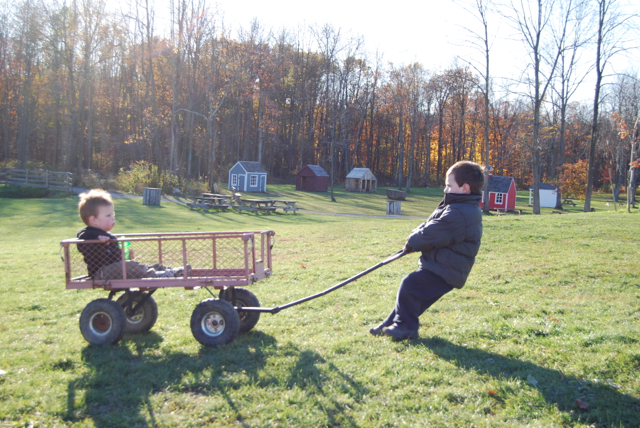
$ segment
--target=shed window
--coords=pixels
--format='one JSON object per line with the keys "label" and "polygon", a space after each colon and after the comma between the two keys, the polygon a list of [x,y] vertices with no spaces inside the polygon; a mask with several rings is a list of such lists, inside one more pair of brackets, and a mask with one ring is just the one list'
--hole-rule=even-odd
{"label": "shed window", "polygon": [[238,179],[237,174],[232,174],[231,179],[231,185],[233,186],[237,186],[238,184]]}
{"label": "shed window", "polygon": [[258,176],[256,175],[251,175],[250,178],[250,186],[252,187],[256,187],[258,183]]}
{"label": "shed window", "polygon": [[497,194],[496,195],[496,204],[503,204],[503,198],[504,194],[503,193],[499,193]]}

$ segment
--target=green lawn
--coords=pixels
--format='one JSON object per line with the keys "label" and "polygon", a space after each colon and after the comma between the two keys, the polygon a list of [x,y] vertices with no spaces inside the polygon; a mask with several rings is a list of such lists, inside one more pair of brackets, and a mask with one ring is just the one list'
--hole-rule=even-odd
{"label": "green lawn", "polygon": [[[82,225],[76,213],[76,199],[0,199],[0,291],[0,371],[0,427],[151,427],[390,427],[394,426],[505,427],[640,427],[640,287],[637,244],[640,214],[606,209],[603,194],[601,206],[594,200],[595,214],[571,208],[569,215],[485,216],[483,243],[467,286],[448,295],[421,317],[420,339],[404,342],[369,336],[368,329],[381,321],[392,307],[400,278],[416,267],[416,256],[406,256],[333,293],[274,315],[263,314],[255,329],[223,347],[204,348],[192,338],[189,326],[191,311],[209,293],[176,289],[159,290],[154,296],[159,306],[159,322],[146,335],[127,335],[118,346],[90,347],[78,329],[79,314],[89,301],[106,296],[106,291],[66,291],[58,242],[73,236]],[[276,306],[323,290],[379,262],[402,247],[404,239],[421,220],[391,218],[296,214],[204,213],[164,201],[161,207],[143,206],[139,199],[116,199],[118,222],[113,232],[275,230],[274,276],[250,287],[264,306]],[[328,202],[328,195],[294,191],[292,186],[278,186],[278,195],[298,200],[304,210],[356,213],[384,214],[384,192],[374,195],[336,193],[337,203]],[[415,189],[403,205],[403,215],[427,216],[443,196],[441,189]],[[581,411],[575,399],[582,399],[590,408]],[[526,199],[518,202],[527,212]]]}
{"label": "green lawn", "polygon": [[[243,193],[242,196],[248,198],[276,198],[296,200],[298,207],[303,210],[319,212],[377,215],[386,215],[386,187],[379,187],[376,194],[358,193],[345,191],[343,187],[334,187],[334,194],[335,202],[331,201],[330,192],[317,192],[295,191],[295,185],[285,185],[269,184],[266,193]],[[428,216],[443,198],[443,188],[423,188],[412,188],[405,201],[401,202],[402,216],[416,216],[423,217]],[[626,211],[626,205],[616,207],[612,204],[607,204],[607,200],[612,199],[610,194],[593,193],[591,206],[596,212],[607,211]],[[529,191],[518,191],[516,199],[516,210],[521,210],[523,215],[532,214],[532,208],[529,204]],[[575,199],[576,206],[567,205],[563,206],[564,212],[569,213],[583,212],[585,206],[580,200]],[[541,208],[541,215],[550,214],[558,210],[550,208]],[[626,201],[626,195],[621,195],[621,200]],[[222,184],[221,188],[226,188],[226,184]],[[225,189],[224,193],[231,193]]]}

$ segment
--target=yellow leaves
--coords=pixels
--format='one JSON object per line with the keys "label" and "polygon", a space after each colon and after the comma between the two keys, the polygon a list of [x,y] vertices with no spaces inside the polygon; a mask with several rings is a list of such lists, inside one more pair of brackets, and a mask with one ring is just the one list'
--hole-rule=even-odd
{"label": "yellow leaves", "polygon": [[588,172],[588,164],[587,160],[580,160],[574,164],[564,164],[561,169],[562,169],[559,182],[560,191],[564,198],[573,197],[584,201],[584,195],[585,195]]}

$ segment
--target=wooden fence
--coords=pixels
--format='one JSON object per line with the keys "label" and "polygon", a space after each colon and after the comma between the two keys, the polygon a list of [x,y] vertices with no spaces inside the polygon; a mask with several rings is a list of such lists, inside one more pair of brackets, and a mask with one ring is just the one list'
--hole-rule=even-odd
{"label": "wooden fence", "polygon": [[51,171],[14,169],[4,168],[0,168],[0,184],[25,185],[37,187],[41,187],[64,190],[71,192],[72,190],[73,174],[69,172],[59,172]]}

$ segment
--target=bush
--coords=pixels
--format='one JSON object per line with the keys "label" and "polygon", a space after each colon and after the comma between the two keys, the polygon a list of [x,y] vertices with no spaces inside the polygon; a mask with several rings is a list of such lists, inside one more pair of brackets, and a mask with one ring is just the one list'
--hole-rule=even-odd
{"label": "bush", "polygon": [[91,171],[83,171],[78,183],[79,187],[85,187],[91,189],[99,188],[107,190],[112,190],[114,187],[110,188],[106,185],[108,180],[102,178],[98,173]]}
{"label": "bush", "polygon": [[201,194],[209,191],[208,183],[200,181],[194,180],[185,180],[183,186],[176,186],[181,190],[181,194],[186,197],[193,199],[201,196]]}
{"label": "bush", "polygon": [[173,189],[180,186],[179,179],[176,175],[165,172],[159,175],[157,166],[145,161],[140,161],[132,165],[129,170],[121,169],[115,180],[115,184],[118,190],[125,193],[136,194],[142,194],[144,188],[161,188],[163,194],[172,194]]}

